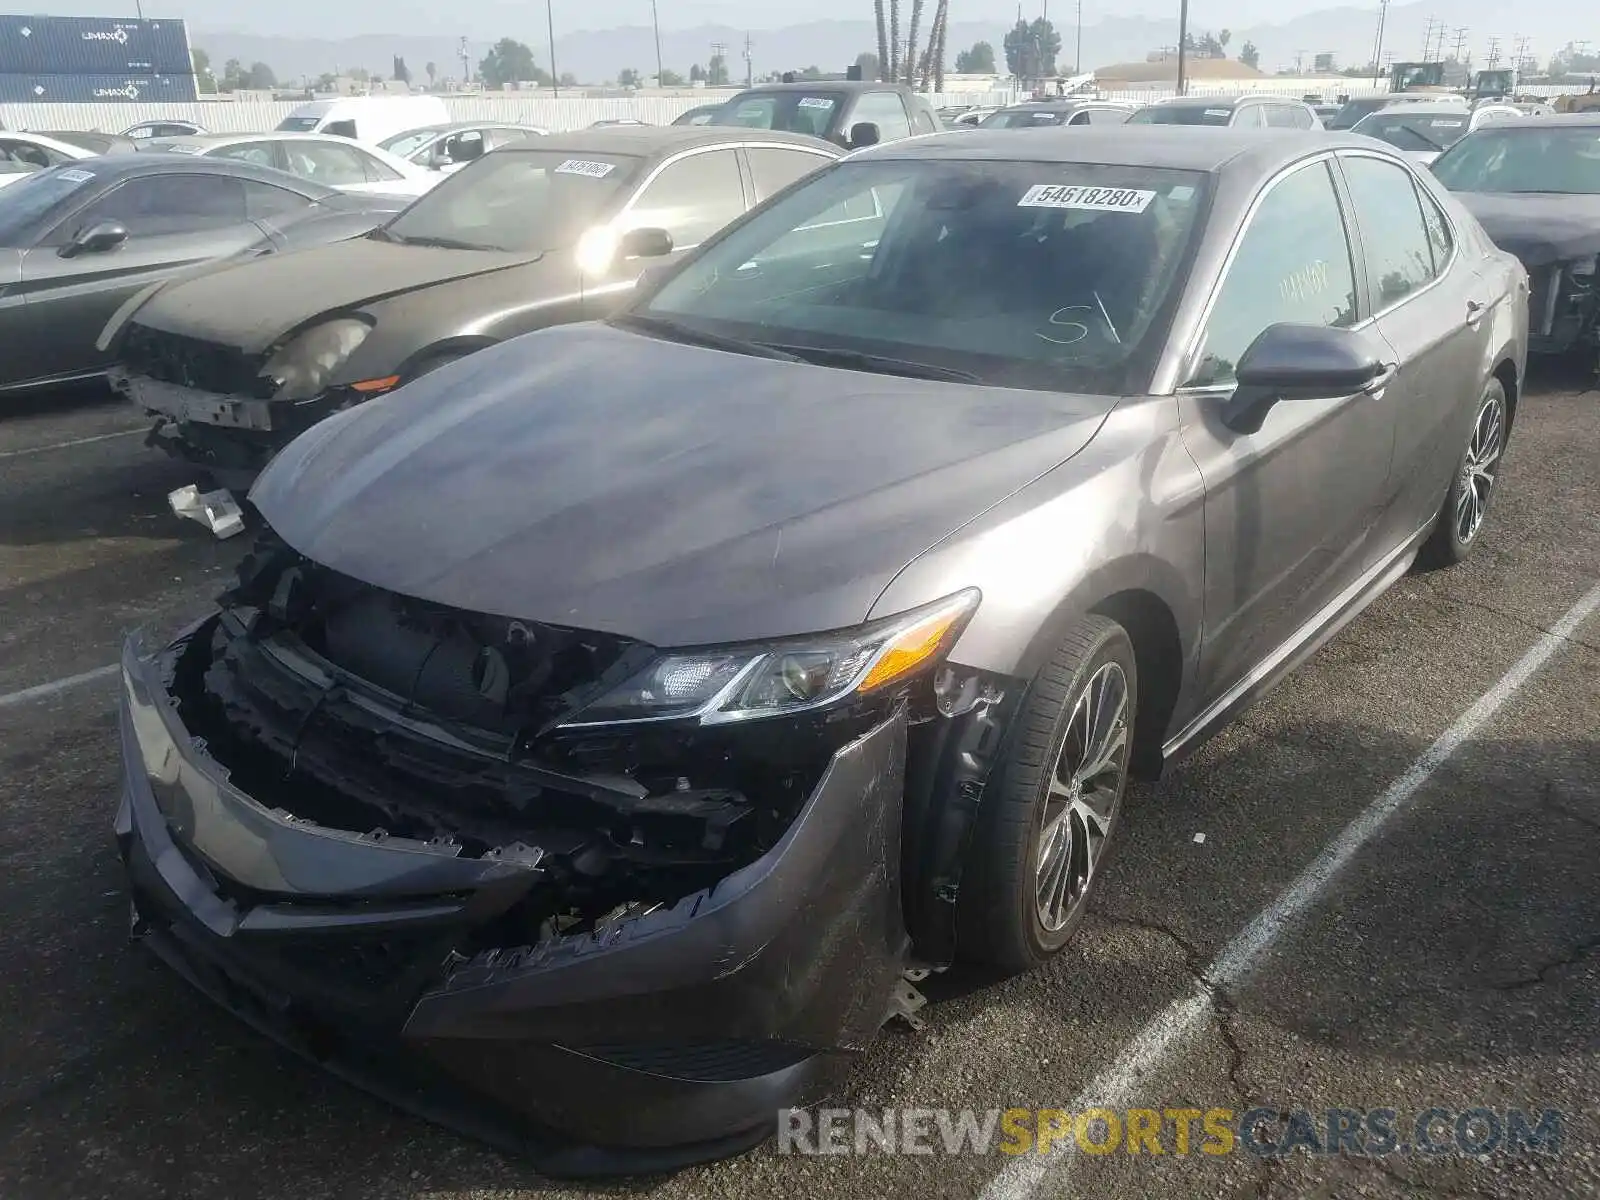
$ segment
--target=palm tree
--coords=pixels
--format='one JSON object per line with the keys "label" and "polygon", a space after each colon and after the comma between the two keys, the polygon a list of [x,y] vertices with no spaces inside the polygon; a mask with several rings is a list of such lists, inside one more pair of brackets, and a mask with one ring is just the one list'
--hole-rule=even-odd
{"label": "palm tree", "polygon": [[938,0],[935,11],[928,50],[929,69],[924,72],[927,83],[931,82],[933,91],[943,91],[949,0]]}
{"label": "palm tree", "polygon": [[908,86],[915,86],[917,81],[918,60],[917,49],[918,36],[925,0],[912,0],[912,5],[904,69],[905,81]]}
{"label": "palm tree", "polygon": [[900,39],[900,0],[889,0],[889,55],[886,79],[896,82],[899,78],[900,56],[902,46]]}
{"label": "palm tree", "polygon": [[888,36],[885,15],[885,5],[884,0],[874,0],[878,45],[879,79],[885,79],[890,63]]}

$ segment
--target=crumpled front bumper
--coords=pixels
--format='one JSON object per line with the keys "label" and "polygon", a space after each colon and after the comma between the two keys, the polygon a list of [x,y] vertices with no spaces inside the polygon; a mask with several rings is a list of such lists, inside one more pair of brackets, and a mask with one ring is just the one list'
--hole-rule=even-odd
{"label": "crumpled front bumper", "polygon": [[[706,890],[667,908],[536,945],[462,951],[539,879],[538,849],[514,844],[473,860],[453,846],[330,829],[266,808],[228,783],[227,773],[185,729],[167,680],[174,648],[151,656],[137,635],[124,647],[120,731],[125,780],[115,831],[131,884],[134,932],[207,994],[276,1039],[412,1111],[527,1155],[546,1173],[571,1175],[665,1169],[746,1149],[772,1131],[777,1108],[821,1100],[884,1020],[908,950],[898,887],[906,722],[900,713],[838,751],[787,833],[770,852]],[[205,622],[179,639],[208,635]]]}
{"label": "crumpled front bumper", "polygon": [[210,471],[225,485],[245,489],[272,457],[298,435],[345,406],[370,398],[348,388],[334,388],[308,401],[294,402],[237,396],[188,387],[150,378],[119,366],[107,372],[110,387],[154,420],[145,444]]}

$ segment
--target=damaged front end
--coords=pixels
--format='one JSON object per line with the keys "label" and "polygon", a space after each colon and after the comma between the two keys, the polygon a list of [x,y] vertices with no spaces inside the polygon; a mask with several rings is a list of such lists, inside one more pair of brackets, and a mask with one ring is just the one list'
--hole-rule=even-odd
{"label": "damaged front end", "polygon": [[[970,818],[994,740],[977,735],[999,700],[992,683],[934,670],[936,656],[883,686],[766,719],[741,719],[730,703],[756,704],[767,681],[750,665],[690,714],[637,681],[709,688],[679,660],[622,637],[469,613],[383,591],[308,561],[268,533],[215,614],[155,654],[135,638],[125,651],[122,737],[126,779],[117,832],[132,884],[136,932],[203,990],[280,1040],[408,1107],[529,1154],[549,1173],[652,1169],[736,1151],[765,1137],[777,1108],[819,1100],[897,1006],[911,954],[908,924],[948,933],[966,825],[942,811],[933,777],[953,771]],[[780,682],[821,689],[816,652],[784,651]],[[841,664],[859,673],[889,660],[883,649]],[[628,717],[618,705],[657,702],[657,718]],[[932,901],[903,902],[905,871]],[[908,741],[927,746],[907,785]],[[936,639],[946,650],[960,623],[949,621]]]}
{"label": "damaged front end", "polygon": [[1529,351],[1536,354],[1565,354],[1581,348],[1600,349],[1600,288],[1596,288],[1597,257],[1591,254],[1577,259],[1530,266]]}

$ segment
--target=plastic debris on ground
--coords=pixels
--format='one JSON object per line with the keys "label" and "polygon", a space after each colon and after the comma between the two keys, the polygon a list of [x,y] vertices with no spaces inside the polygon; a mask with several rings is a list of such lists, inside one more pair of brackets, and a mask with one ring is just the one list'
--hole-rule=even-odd
{"label": "plastic debris on ground", "polygon": [[219,538],[225,539],[243,532],[245,527],[242,511],[228,490],[222,489],[202,493],[196,485],[187,485],[168,494],[168,502],[175,515],[195,521],[205,526]]}

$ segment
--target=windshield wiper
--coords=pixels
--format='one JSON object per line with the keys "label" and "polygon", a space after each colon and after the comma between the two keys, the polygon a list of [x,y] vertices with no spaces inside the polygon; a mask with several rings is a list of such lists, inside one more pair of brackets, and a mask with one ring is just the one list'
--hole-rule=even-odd
{"label": "windshield wiper", "polygon": [[752,356],[789,361],[800,361],[800,357],[784,348],[763,343],[710,332],[662,316],[634,313],[623,313],[612,318],[610,323],[675,341]]}
{"label": "windshield wiper", "polygon": [[772,347],[795,358],[818,365],[833,366],[877,373],[923,379],[970,383],[980,383],[980,378],[974,373],[924,362],[904,359],[841,348],[781,344]]}
{"label": "windshield wiper", "polygon": [[452,238],[439,236],[415,236],[395,235],[391,233],[390,237],[395,238],[403,244],[418,246],[475,251],[491,249],[480,244]]}

